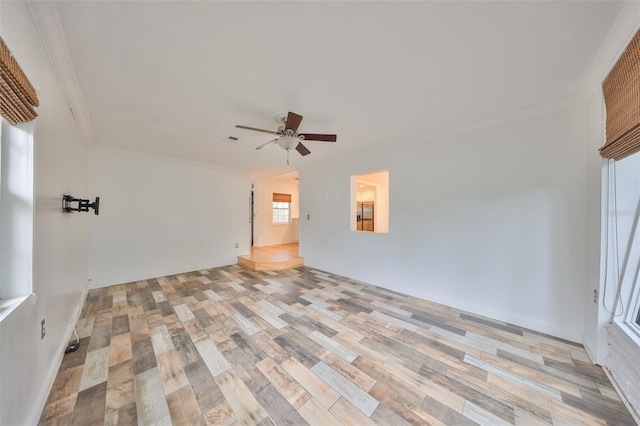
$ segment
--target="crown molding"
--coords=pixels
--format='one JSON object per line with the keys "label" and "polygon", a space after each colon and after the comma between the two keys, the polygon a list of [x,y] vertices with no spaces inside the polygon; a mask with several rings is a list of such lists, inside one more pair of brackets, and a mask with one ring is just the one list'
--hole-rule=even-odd
{"label": "crown molding", "polygon": [[608,34],[590,67],[586,75],[584,82],[584,86],[585,90],[593,90],[594,87],[599,87],[624,51],[635,34],[640,28],[640,2],[636,1],[626,1],[619,15]]}
{"label": "crown molding", "polygon": [[238,177],[249,178],[250,172],[246,170],[212,164],[208,163],[189,160],[168,156],[143,152],[124,148],[95,144],[91,147],[89,152],[101,152],[127,156],[160,162],[171,163],[188,166],[208,169],[216,172],[225,173],[238,176]]}
{"label": "crown molding", "polygon": [[86,103],[76,75],[70,55],[64,31],[55,4],[52,0],[29,0],[27,2],[30,13],[41,39],[55,73],[60,83],[72,113],[84,137],[85,144],[89,147],[94,146],[94,136]]}

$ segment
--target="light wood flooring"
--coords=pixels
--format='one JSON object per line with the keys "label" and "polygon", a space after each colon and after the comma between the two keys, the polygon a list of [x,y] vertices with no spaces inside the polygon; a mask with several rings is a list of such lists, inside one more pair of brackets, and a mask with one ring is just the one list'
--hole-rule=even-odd
{"label": "light wood flooring", "polygon": [[304,266],[304,259],[298,255],[299,247],[299,243],[287,243],[285,244],[273,245],[261,247],[252,246],[248,255],[244,255],[238,256],[238,263],[247,268],[259,271],[272,270],[285,270]]}
{"label": "light wood flooring", "polygon": [[109,287],[90,291],[77,326],[81,339],[80,349],[65,356],[39,422],[48,425],[169,425],[239,424],[284,425],[404,425],[408,424],[485,425],[628,425],[635,424],[600,367],[591,365],[581,346],[454,309],[305,267],[281,272],[257,272],[237,265]]}

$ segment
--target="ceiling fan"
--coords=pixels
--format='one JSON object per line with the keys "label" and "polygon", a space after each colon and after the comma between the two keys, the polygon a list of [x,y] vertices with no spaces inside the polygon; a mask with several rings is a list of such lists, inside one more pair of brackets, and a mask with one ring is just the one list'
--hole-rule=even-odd
{"label": "ceiling fan", "polygon": [[311,153],[302,143],[301,140],[329,142],[336,142],[337,138],[336,134],[322,134],[300,133],[296,132],[303,118],[302,116],[292,112],[276,114],[274,118],[281,126],[275,131],[268,130],[239,125],[234,126],[237,128],[261,132],[271,134],[277,136],[277,138],[257,147],[256,150],[260,150],[276,144],[287,151],[287,164],[289,164],[288,157],[289,150],[296,149],[303,157]]}

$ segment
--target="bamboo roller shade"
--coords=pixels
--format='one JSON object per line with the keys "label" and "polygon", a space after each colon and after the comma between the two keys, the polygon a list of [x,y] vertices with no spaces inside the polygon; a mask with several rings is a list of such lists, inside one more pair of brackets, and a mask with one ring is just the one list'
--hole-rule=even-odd
{"label": "bamboo roller shade", "polygon": [[606,132],[607,140],[605,145],[600,148],[600,155],[605,158],[619,160],[640,151],[640,31],[638,31],[633,38],[603,83],[603,89],[606,107]]}
{"label": "bamboo roller shade", "polygon": [[33,107],[38,106],[39,102],[33,87],[9,50],[3,39],[0,36],[0,115],[12,124],[31,121],[36,118],[37,115]]}
{"label": "bamboo roller shade", "polygon": [[273,193],[273,202],[284,202],[291,203],[291,195],[289,194],[287,194]]}

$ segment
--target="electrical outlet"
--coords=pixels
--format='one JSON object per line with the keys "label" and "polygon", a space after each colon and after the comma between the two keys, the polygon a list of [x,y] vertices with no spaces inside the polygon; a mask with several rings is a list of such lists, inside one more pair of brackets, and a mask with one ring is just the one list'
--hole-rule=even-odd
{"label": "electrical outlet", "polygon": [[311,219],[310,218],[310,216],[308,213],[307,215],[307,220]]}
{"label": "electrical outlet", "polygon": [[598,296],[598,291],[599,290],[595,289],[593,291],[593,302],[597,304]]}
{"label": "electrical outlet", "polygon": [[235,243],[235,248],[239,248],[239,243]]}
{"label": "electrical outlet", "polygon": [[45,325],[45,319],[42,319],[41,322],[41,341],[45,336],[46,332]]}

